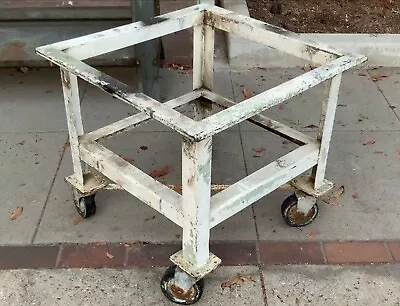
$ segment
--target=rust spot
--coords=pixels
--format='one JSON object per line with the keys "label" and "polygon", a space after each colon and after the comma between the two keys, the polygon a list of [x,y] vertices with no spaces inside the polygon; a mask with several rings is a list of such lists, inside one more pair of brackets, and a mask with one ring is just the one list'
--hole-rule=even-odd
{"label": "rust spot", "polygon": [[13,61],[19,61],[24,60],[27,55],[25,49],[26,43],[25,43],[21,41],[12,41],[11,43],[5,44],[1,51],[0,57],[2,60]]}
{"label": "rust spot", "polygon": [[189,300],[193,299],[196,294],[196,293],[193,287],[187,291],[186,292],[181,288],[177,286],[174,284],[170,284],[169,286],[171,291],[175,297],[185,300]]}
{"label": "rust spot", "polygon": [[64,88],[65,87],[69,89],[70,89],[70,85],[71,83],[70,79],[69,74],[67,71],[63,70],[61,70],[61,77]]}
{"label": "rust spot", "polygon": [[305,48],[305,51],[308,55],[309,53],[310,58],[311,58],[320,51],[312,47],[307,45]]}
{"label": "rust spot", "polygon": [[193,185],[195,179],[195,175],[192,175],[190,179],[189,178],[187,182],[189,186],[192,185]]}

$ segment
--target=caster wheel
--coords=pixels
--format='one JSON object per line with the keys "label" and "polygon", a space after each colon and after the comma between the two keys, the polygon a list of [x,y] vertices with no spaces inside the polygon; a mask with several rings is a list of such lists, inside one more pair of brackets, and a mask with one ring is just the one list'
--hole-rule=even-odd
{"label": "caster wheel", "polygon": [[298,201],[297,197],[294,193],[286,199],[283,203],[281,207],[281,213],[284,220],[289,226],[294,227],[301,227],[309,224],[314,221],[318,214],[318,205],[315,203],[308,213],[307,215],[302,212],[298,211],[297,206]]}
{"label": "caster wheel", "polygon": [[96,211],[95,197],[95,193],[91,195],[82,197],[78,197],[75,203],[76,208],[80,216],[84,218],[88,218],[94,215],[95,215]]}
{"label": "caster wheel", "polygon": [[165,273],[161,281],[161,289],[164,295],[171,301],[177,304],[182,305],[191,305],[199,301],[201,297],[204,290],[204,280],[202,279],[197,282],[186,292],[182,292],[182,290],[174,285],[174,278],[176,266],[171,266],[173,267],[168,268]]}

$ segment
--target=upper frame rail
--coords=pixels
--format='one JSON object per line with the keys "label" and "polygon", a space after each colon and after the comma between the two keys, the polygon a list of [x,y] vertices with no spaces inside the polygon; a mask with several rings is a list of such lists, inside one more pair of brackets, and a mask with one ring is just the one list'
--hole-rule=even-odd
{"label": "upper frame rail", "polygon": [[198,131],[192,135],[194,139],[199,140],[204,139],[231,127],[258,114],[263,111],[269,108],[279,104],[329,79],[340,73],[349,69],[365,61],[367,57],[361,56],[344,56],[321,67],[315,69],[275,87],[261,93],[244,101],[215,114],[201,121],[200,125],[196,127]]}
{"label": "upper frame rail", "polygon": [[150,20],[137,22],[83,36],[40,47],[36,50],[51,48],[61,50],[74,57],[81,60],[93,57],[114,51],[146,41],[154,39],[183,30],[187,29],[195,25],[203,23],[203,11],[210,5],[202,4],[193,6],[151,18]]}
{"label": "upper frame rail", "polygon": [[142,93],[136,93],[132,87],[119,81],[104,73],[88,65],[61,51],[50,48],[38,50],[38,53],[52,62],[108,93],[143,112],[150,117],[155,119],[186,137],[190,139],[194,140],[190,132],[194,130],[198,123],[168,106],[155,100],[148,96]]}
{"label": "upper frame rail", "polygon": [[298,34],[270,24],[246,16],[240,15],[219,7],[208,8],[204,19],[206,24],[228,32],[265,45],[281,51],[288,54],[304,59],[318,65],[324,64],[344,55],[348,55],[348,53],[321,43],[316,42],[302,37]]}

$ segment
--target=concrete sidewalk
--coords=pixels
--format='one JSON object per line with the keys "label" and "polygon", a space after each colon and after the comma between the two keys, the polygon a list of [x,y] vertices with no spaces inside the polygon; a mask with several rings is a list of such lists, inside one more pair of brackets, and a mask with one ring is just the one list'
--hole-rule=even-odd
{"label": "concrete sidewalk", "polygon": [[[275,266],[259,270],[254,267],[221,267],[208,276],[203,297],[196,305],[228,306],[257,305],[279,306],[284,305],[330,305],[334,306],[353,305],[373,306],[378,305],[400,305],[400,266],[361,266],[341,267],[319,266]],[[86,305],[115,305],[150,306],[173,305],[164,297],[159,289],[159,281],[164,271],[164,269],[149,269],[112,270],[108,269],[90,270],[86,269],[66,270],[24,270],[0,272],[0,304],[5,305]],[[238,275],[244,276],[244,281],[236,280]],[[231,285],[225,286],[228,281]]]}
{"label": "concrete sidewalk", "polygon": [[[400,283],[398,265],[365,267],[301,266],[259,268],[268,263],[317,263],[312,256],[319,247],[323,263],[337,263],[400,262],[400,216],[398,179],[400,168],[400,69],[381,69],[366,71],[360,69],[344,74],[327,172],[327,177],[346,189],[335,205],[320,202],[320,216],[309,226],[299,229],[287,227],[280,214],[280,204],[292,191],[279,189],[213,229],[210,235],[213,241],[232,245],[228,251],[241,258],[229,267],[223,267],[210,277],[210,290],[198,305],[241,305],[245,303],[256,305],[297,305],[296,296],[302,305],[320,305],[326,297],[331,305],[399,305],[398,295]],[[75,211],[70,188],[63,179],[72,173],[67,131],[59,73],[57,69],[30,70],[27,75],[11,69],[0,70],[0,169],[2,173],[1,187],[0,222],[0,268],[6,269],[6,259],[22,252],[16,246],[23,247],[28,258],[34,244],[45,253],[49,245],[79,243],[84,247],[90,242],[127,243],[144,242],[157,248],[160,243],[178,245],[181,240],[181,229],[125,192],[99,192],[96,197],[97,213],[93,218],[81,220]],[[51,305],[65,305],[71,294],[76,294],[76,305],[89,305],[101,300],[102,292],[93,282],[104,282],[109,298],[121,297],[123,302],[114,305],[162,305],[158,284],[162,271],[158,269],[119,271],[64,270],[46,271],[4,271],[1,278],[5,281],[0,297],[12,305],[27,305],[37,301],[45,305],[51,297],[61,297]],[[295,146],[248,123],[243,123],[215,137],[213,172],[213,183],[231,184],[290,151]],[[104,142],[106,146],[148,173],[165,166],[170,166],[170,172],[159,180],[165,184],[180,184],[180,137],[157,122],[152,122],[133,131]],[[234,71],[222,69],[215,72],[215,91],[238,102],[244,100],[243,88],[255,94],[305,72],[300,69],[281,69]],[[323,88],[315,88],[267,112],[270,117],[314,135],[319,117]],[[93,87],[82,83],[81,90],[84,125],[87,132],[132,114],[134,110]],[[220,281],[234,277],[242,269],[234,266],[247,263],[237,250],[245,246],[245,241],[255,246],[257,260],[243,272],[266,276],[264,291],[260,281],[242,284],[234,289],[221,291]],[[184,71],[162,69],[162,98],[168,100],[191,90],[191,74]],[[109,69],[105,72],[133,85],[137,83],[135,70],[131,68]],[[276,253],[281,258],[288,253],[307,257],[303,260],[276,261]],[[128,284],[138,284],[135,290],[116,288],[120,277]],[[273,260],[263,253],[261,246],[272,247],[272,242],[276,242]],[[43,282],[51,277],[60,283],[59,289],[46,287]],[[359,291],[354,284],[341,283],[342,278],[355,283],[358,276],[364,279]],[[10,214],[22,206],[24,212],[15,220],[10,220]],[[76,277],[87,291],[74,290]],[[257,148],[265,148],[265,155],[258,157],[254,156]],[[36,291],[44,290],[49,295],[38,296]],[[56,261],[57,250],[52,250],[52,260]],[[308,243],[312,245],[305,254],[303,249]],[[182,112],[190,115],[190,108],[183,108]],[[81,267],[94,267],[86,261]],[[220,304],[214,304],[216,298],[221,300]],[[162,253],[166,260],[171,255]],[[339,239],[347,242],[335,244]],[[380,79],[374,83],[373,76]],[[114,284],[116,292],[110,289]]]}

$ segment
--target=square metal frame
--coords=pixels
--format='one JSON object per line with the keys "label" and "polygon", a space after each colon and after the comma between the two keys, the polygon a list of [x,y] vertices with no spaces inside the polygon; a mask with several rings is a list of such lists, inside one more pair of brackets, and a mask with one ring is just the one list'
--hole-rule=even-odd
{"label": "square metal frame", "polygon": [[[171,260],[195,279],[200,279],[217,267],[221,260],[209,252],[209,237],[210,229],[284,184],[291,182],[299,189],[316,198],[334,186],[324,177],[342,73],[367,60],[364,56],[341,51],[312,41],[306,41],[297,34],[251,18],[239,15],[219,7],[200,4],[143,21],[37,48],[37,53],[60,67],[72,155],[74,174],[66,179],[82,194],[91,194],[100,189],[114,186],[124,189],[183,228],[182,251],[171,256]],[[187,94],[164,103],[155,100],[144,94],[134,92],[133,88],[85,64],[83,60],[183,30],[194,28],[193,91]],[[212,92],[213,76],[214,34],[216,28],[271,47],[313,63],[319,67],[237,104]],[[211,197],[212,136],[245,120],[251,122],[300,145],[300,147]],[[154,119],[182,135],[182,195],[162,184],[98,143],[99,139],[112,136]],[[322,105],[322,112],[318,135],[316,139],[259,114],[263,111],[279,104],[325,81],[329,81],[330,86]],[[140,113],[88,133],[84,133],[80,107],[77,76],[81,78],[140,111]],[[185,116],[174,109],[191,102],[195,105],[195,120]],[[217,105],[226,109],[211,115],[212,105]],[[300,176],[311,169],[311,175]]]}

